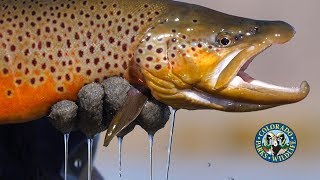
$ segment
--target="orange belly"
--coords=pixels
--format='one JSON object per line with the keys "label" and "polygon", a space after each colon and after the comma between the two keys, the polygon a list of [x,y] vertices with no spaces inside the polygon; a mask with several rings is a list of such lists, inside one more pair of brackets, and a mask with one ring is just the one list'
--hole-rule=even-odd
{"label": "orange belly", "polygon": [[74,78],[72,82],[64,84],[63,89],[56,90],[56,83],[50,75],[43,77],[47,80],[42,84],[37,85],[39,86],[32,86],[27,83],[23,83],[23,82],[19,85],[14,84],[14,75],[10,75],[5,77],[0,77],[0,92],[5,92],[0,94],[0,124],[15,123],[19,123],[34,120],[42,117],[46,115],[50,109],[53,104],[61,100],[65,99],[72,100],[76,100],[77,94],[80,89],[84,84],[85,80],[82,76],[78,75],[74,75],[73,78]]}

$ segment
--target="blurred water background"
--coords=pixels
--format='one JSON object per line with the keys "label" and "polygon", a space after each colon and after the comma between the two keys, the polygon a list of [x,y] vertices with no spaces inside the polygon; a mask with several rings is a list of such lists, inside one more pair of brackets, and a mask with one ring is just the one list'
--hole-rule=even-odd
{"label": "blurred water background", "polygon": [[[283,20],[294,26],[297,32],[295,38],[285,45],[275,45],[257,57],[250,66],[247,72],[257,79],[280,85],[291,86],[298,86],[303,80],[307,80],[311,86],[311,92],[307,99],[299,103],[259,112],[237,114],[214,111],[178,111],[177,116],[174,137],[172,164],[170,172],[170,180],[193,180],[197,179],[206,180],[255,180],[259,179],[264,180],[276,179],[307,180],[320,179],[320,157],[319,153],[320,123],[320,102],[320,60],[319,56],[320,44],[320,37],[319,33],[320,25],[320,1],[314,0],[295,1],[289,0],[239,0],[235,1],[199,0],[183,0],[187,2],[202,5],[225,13],[257,19],[278,20]],[[292,158],[282,163],[275,164],[267,162],[259,157],[254,148],[253,144],[256,133],[262,126],[272,122],[278,122],[288,125],[296,134],[298,141],[298,147]],[[143,180],[149,178],[148,144],[148,136],[138,125],[133,132],[125,137],[123,147],[123,179],[130,180]],[[99,143],[97,156],[95,160],[95,164],[106,179],[118,180],[118,163],[117,142],[115,138],[109,147],[105,148]],[[156,133],[154,148],[154,180],[165,180],[165,168],[170,125],[167,123],[166,128]]]}

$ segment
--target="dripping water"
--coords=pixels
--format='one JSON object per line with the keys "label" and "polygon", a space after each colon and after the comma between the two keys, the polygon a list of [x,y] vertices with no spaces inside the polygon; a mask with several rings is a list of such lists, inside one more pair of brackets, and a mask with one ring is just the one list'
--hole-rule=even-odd
{"label": "dripping water", "polygon": [[69,135],[71,134],[67,133],[65,134],[64,135],[64,180],[67,180],[67,175],[68,159],[68,149]]}
{"label": "dripping water", "polygon": [[121,179],[122,175],[122,147],[123,137],[118,137],[118,152],[119,156],[118,154],[119,158],[118,160],[119,166],[119,176]]}
{"label": "dripping water", "polygon": [[93,142],[93,138],[89,138],[87,139],[88,151],[88,174],[87,172],[88,178],[86,179],[91,180],[92,176],[92,156]]}
{"label": "dripping water", "polygon": [[148,133],[149,139],[149,156],[150,160],[149,158],[150,162],[150,180],[154,179],[153,178],[153,142],[154,136],[151,132],[149,135]]}
{"label": "dripping water", "polygon": [[168,152],[167,164],[166,175],[166,180],[170,179],[169,178],[170,163],[171,159],[171,151],[173,138],[173,134],[174,128],[175,118],[176,110],[171,107],[170,106],[171,118],[171,124],[170,135],[169,139]]}

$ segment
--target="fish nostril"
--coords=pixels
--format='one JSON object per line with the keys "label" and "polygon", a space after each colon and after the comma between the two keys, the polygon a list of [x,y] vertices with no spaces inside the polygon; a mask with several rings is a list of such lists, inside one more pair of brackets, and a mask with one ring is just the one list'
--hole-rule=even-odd
{"label": "fish nostril", "polygon": [[260,29],[259,27],[254,27],[255,32],[257,33],[261,30]]}

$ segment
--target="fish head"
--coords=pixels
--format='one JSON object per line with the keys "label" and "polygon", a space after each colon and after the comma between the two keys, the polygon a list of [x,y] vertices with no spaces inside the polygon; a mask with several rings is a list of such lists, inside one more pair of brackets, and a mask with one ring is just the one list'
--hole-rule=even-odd
{"label": "fish head", "polygon": [[245,71],[255,57],[274,44],[284,44],[294,37],[295,31],[293,27],[287,23],[280,21],[261,21],[229,15],[202,7],[192,6],[177,7],[159,21],[146,32],[135,53],[135,63],[140,68],[145,82],[155,98],[177,109],[181,108],[188,109],[214,109],[233,112],[243,112],[260,110],[300,101],[308,95],[310,87],[304,80],[299,87],[288,88],[271,84],[257,80],[248,75]]}

